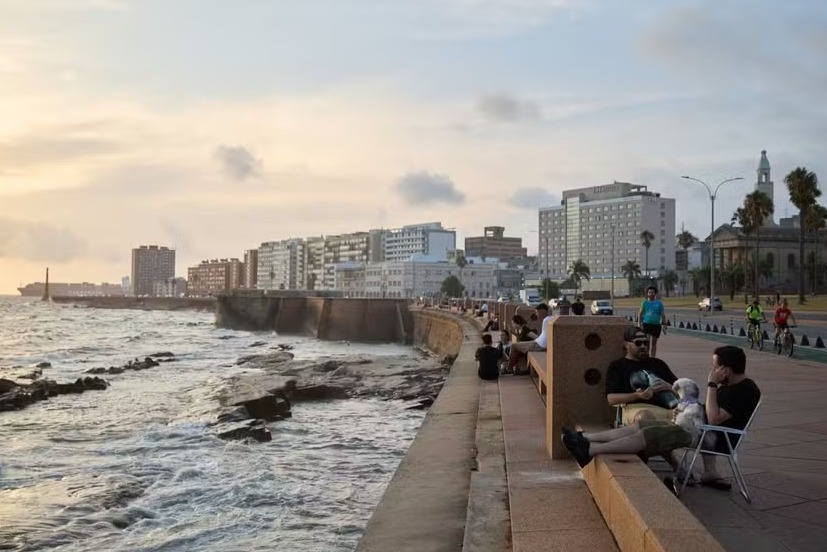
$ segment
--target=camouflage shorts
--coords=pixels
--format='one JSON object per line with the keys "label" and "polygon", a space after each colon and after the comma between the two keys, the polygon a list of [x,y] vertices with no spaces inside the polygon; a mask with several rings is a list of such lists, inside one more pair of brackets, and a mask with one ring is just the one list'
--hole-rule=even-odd
{"label": "camouflage shorts", "polygon": [[647,457],[668,455],[673,450],[680,448],[692,446],[693,436],[681,427],[673,423],[660,420],[641,420],[638,425],[641,428],[646,445],[644,453]]}

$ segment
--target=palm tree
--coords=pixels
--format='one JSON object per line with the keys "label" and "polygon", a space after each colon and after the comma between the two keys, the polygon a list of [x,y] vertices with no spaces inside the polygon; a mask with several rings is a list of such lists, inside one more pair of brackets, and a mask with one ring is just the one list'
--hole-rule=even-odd
{"label": "palm tree", "polygon": [[577,290],[580,290],[580,284],[582,279],[590,280],[590,268],[580,259],[578,259],[573,262],[569,268],[568,273],[569,278],[574,282]]}
{"label": "palm tree", "polygon": [[688,248],[698,242],[698,238],[688,231],[682,228],[682,231],[676,235],[677,242],[680,247],[684,250],[688,250]]}
{"label": "palm tree", "polygon": [[797,167],[786,176],[784,180],[788,188],[791,202],[799,209],[800,232],[799,237],[799,273],[798,284],[799,304],[803,304],[805,300],[804,289],[804,268],[805,264],[804,253],[805,220],[809,212],[816,203],[816,199],[822,194],[818,187],[818,180],[816,174],[803,167]]}
{"label": "palm tree", "polygon": [[623,274],[627,279],[629,283],[629,290],[630,296],[632,296],[633,284],[634,280],[640,277],[642,273],[641,272],[640,265],[636,262],[630,259],[624,264],[620,267]]}
{"label": "palm tree", "polygon": [[455,259],[455,263],[459,269],[459,281],[461,289],[464,291],[465,289],[464,285],[462,285],[462,270],[468,263],[464,253],[457,253]]}
{"label": "palm tree", "polygon": [[648,230],[641,231],[640,237],[642,245],[645,247],[645,273],[647,277],[649,276],[648,253],[654,239],[654,234]]}
{"label": "palm tree", "polygon": [[738,208],[733,215],[733,221],[737,220],[741,226],[745,236],[755,231],[756,241],[754,259],[754,297],[758,299],[759,293],[759,261],[760,239],[760,228],[767,217],[771,216],[774,210],[773,203],[769,196],[757,190],[745,196],[743,207]]}
{"label": "palm tree", "polygon": [[818,264],[819,260],[818,255],[818,237],[819,231],[827,226],[827,209],[819,204],[815,204],[809,211],[804,221],[807,230],[813,233],[814,239],[814,255],[812,289],[814,292],[818,285]]}
{"label": "palm tree", "polygon": [[661,277],[662,285],[666,293],[666,297],[670,297],[670,290],[677,284],[679,280],[679,276],[675,271],[671,270],[667,270]]}
{"label": "palm tree", "polygon": [[688,270],[693,282],[693,290],[697,298],[700,294],[701,289],[709,290],[710,274],[710,268],[708,267],[698,267]]}

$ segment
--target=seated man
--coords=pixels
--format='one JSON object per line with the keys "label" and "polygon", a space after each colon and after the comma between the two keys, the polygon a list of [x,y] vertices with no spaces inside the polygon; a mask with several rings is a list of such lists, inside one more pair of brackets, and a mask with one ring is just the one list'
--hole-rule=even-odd
{"label": "seated man", "polygon": [[607,369],[605,391],[607,400],[611,406],[624,404],[622,421],[625,426],[646,419],[670,420],[672,410],[678,401],[672,390],[672,385],[677,379],[665,362],[656,358],[649,357],[648,352],[649,339],[641,328],[635,326],[625,329],[624,336],[625,356],[612,362]]}
{"label": "seated man", "polygon": [[500,330],[500,340],[497,347],[499,355],[498,363],[500,364],[501,369],[501,373],[508,373],[508,360],[511,344],[511,335],[509,331],[505,330]]}
{"label": "seated man", "polygon": [[478,376],[484,380],[497,380],[499,375],[499,363],[500,351],[496,348],[492,346],[492,336],[487,333],[482,335],[483,346],[479,347],[475,353],[475,358],[478,362]]}
{"label": "seated man", "polygon": [[[661,455],[670,461],[672,450],[692,445],[693,435],[682,427],[668,421],[645,419],[632,425],[597,433],[577,433],[564,429],[562,437],[564,444],[582,468],[597,454],[643,453],[647,456]],[[723,346],[715,349],[712,358],[712,366],[708,376],[708,384],[705,408],[708,423],[743,430],[752,415],[760,399],[761,393],[756,383],[745,375],[746,355],[741,348],[733,346]],[[701,478],[701,484],[721,490],[729,490],[732,486],[720,476],[716,469],[715,456],[703,455],[704,473]],[[725,435],[718,435],[711,448],[724,451],[728,449]],[[732,437],[733,447],[738,437]]]}
{"label": "seated man", "polygon": [[542,318],[541,329],[541,334],[531,341],[520,341],[512,344],[509,357],[509,369],[513,370],[519,362],[521,354],[526,354],[531,351],[545,351],[547,346],[548,336],[547,324],[552,318],[549,314],[548,306],[544,303],[540,303],[535,309],[537,316]]}
{"label": "seated man", "polygon": [[489,319],[482,331],[484,332],[493,331],[499,331],[499,320],[498,315],[494,314],[493,318]]}

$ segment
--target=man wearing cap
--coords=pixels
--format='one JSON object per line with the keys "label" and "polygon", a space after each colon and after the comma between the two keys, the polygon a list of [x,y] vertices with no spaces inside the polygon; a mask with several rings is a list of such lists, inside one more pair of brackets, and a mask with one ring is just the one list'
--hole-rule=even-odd
{"label": "man wearing cap", "polygon": [[660,359],[650,357],[648,353],[649,339],[640,327],[634,326],[624,330],[624,340],[625,356],[610,363],[607,371],[605,391],[607,400],[611,406],[624,405],[622,420],[624,425],[632,424],[644,419],[670,420],[672,415],[671,409],[677,404],[677,398],[672,391],[672,385],[677,379],[665,362]]}

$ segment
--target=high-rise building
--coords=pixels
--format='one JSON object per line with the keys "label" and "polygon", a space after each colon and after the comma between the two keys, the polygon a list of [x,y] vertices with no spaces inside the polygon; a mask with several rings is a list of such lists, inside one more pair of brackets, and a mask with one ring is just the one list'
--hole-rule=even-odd
{"label": "high-rise building", "polygon": [[131,278],[133,294],[137,296],[154,296],[154,282],[165,282],[175,277],[175,250],[164,246],[152,245],[143,245],[138,248],[132,250],[132,265]]}
{"label": "high-rise building", "polygon": [[[621,267],[629,261],[638,263],[642,272],[654,277],[675,267],[675,200],[650,191],[644,186],[629,183],[616,182],[607,185],[563,191],[562,205],[539,208],[539,221],[538,267],[542,277],[560,280],[567,279],[569,266],[580,259],[589,267],[592,278],[623,277]],[[644,247],[643,232],[651,234],[649,248]]]}
{"label": "high-rise building", "polygon": [[258,255],[258,249],[252,249],[244,251],[244,277],[242,287],[246,289],[256,289],[257,285]]}
{"label": "high-rise building", "polygon": [[306,240],[299,238],[292,238],[285,240],[262,243],[258,250],[257,289],[263,290],[296,289],[306,289]]}
{"label": "high-rise building", "polygon": [[227,259],[220,259],[204,260],[197,266],[188,268],[188,295],[193,296],[208,296],[241,288],[244,281],[245,265],[237,258]]}
{"label": "high-rise building", "polygon": [[440,222],[410,225],[397,229],[373,231],[376,236],[381,236],[382,248],[384,261],[404,261],[417,254],[421,254],[438,259],[446,259],[449,251],[456,250],[456,230],[443,228]]}
{"label": "high-rise building", "polygon": [[504,262],[511,261],[517,261],[523,259],[527,256],[527,252],[526,248],[522,247],[522,238],[518,237],[504,237],[505,228],[500,226],[485,226],[483,236],[465,238],[465,255],[486,258],[496,258]]}

